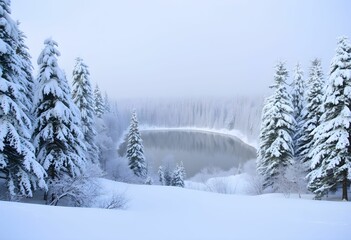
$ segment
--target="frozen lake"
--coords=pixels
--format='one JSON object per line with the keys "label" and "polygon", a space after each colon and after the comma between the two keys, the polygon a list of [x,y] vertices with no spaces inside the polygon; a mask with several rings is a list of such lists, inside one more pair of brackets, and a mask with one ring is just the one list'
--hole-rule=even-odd
{"label": "frozen lake", "polygon": [[[141,136],[143,140],[145,155],[152,172],[156,173],[160,165],[165,166],[169,165],[172,169],[178,162],[183,161],[188,179],[205,170],[218,172],[223,171],[228,171],[233,168],[237,168],[242,165],[247,161],[256,158],[256,149],[248,145],[236,138],[219,134],[191,131],[169,130],[161,131],[150,130],[152,131],[142,131]],[[125,152],[126,144],[124,142],[119,150],[120,156]]]}

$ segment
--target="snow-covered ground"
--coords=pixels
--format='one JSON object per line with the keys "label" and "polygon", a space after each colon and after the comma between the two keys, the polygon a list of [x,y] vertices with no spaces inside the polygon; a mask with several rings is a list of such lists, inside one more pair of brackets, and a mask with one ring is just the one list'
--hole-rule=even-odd
{"label": "snow-covered ground", "polygon": [[136,239],[150,240],[165,239],[170,240],[189,239],[193,240],[256,239],[324,239],[328,240],[351,239],[351,202],[331,201],[321,201],[293,198],[286,198],[279,194],[268,194],[257,196],[229,195],[172,187],[140,185],[133,185],[100,179],[104,194],[99,197],[99,202],[111,195],[123,193],[129,201],[125,210],[113,210],[90,208],[53,207],[49,206],[0,201],[0,222],[1,230],[0,239],[9,240],[32,240],[48,239],[53,240],[86,239]]}

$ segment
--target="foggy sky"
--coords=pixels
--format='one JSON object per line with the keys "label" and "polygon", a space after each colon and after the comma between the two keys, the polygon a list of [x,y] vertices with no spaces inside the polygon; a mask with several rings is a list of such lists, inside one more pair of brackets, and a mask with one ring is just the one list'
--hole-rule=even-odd
{"label": "foggy sky", "polygon": [[21,28],[28,37],[26,43],[30,49],[34,66],[46,38],[51,37],[58,42],[61,55],[58,63],[65,71],[70,81],[76,57],[81,57],[89,67],[92,81],[97,82],[102,90],[107,92],[111,98],[150,97],[229,96],[267,92],[273,78],[273,66],[279,60],[286,60],[290,71],[297,62],[301,63],[307,76],[310,61],[316,57],[321,58],[326,73],[335,51],[337,37],[343,35],[351,37],[351,0],[293,0],[289,1],[231,0],[101,0],[97,1],[87,0],[12,0],[12,17],[21,22]]}

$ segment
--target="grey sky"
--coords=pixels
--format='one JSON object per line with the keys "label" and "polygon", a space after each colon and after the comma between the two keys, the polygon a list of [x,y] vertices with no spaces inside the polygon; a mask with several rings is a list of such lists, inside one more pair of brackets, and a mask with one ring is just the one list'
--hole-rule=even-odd
{"label": "grey sky", "polygon": [[113,98],[127,97],[204,96],[229,96],[248,93],[252,94],[267,90],[272,81],[273,67],[277,60],[286,60],[290,71],[298,60],[302,64],[306,74],[311,60],[315,57],[321,58],[326,72],[335,49],[336,38],[341,35],[351,36],[351,0],[302,0],[298,1],[222,0],[103,0],[96,1],[88,0],[12,0],[12,17],[22,22],[21,28],[28,37],[27,42],[35,64],[45,38],[51,37],[59,43],[60,56],[59,63],[70,79],[76,56],[82,57],[90,69],[92,79]]}

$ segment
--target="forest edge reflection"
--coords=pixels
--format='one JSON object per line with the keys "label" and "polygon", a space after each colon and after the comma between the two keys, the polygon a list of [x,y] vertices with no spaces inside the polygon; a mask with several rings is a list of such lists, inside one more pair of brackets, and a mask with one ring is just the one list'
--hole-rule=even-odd
{"label": "forest edge reflection", "polygon": [[[238,169],[249,160],[256,158],[256,149],[248,145],[236,137],[218,133],[213,133],[201,131],[181,130],[177,129],[165,130],[151,129],[153,130],[142,130],[141,133],[144,146],[144,150],[150,173],[156,174],[159,166],[167,166],[171,168],[181,161],[183,162],[187,175],[187,180],[204,171],[221,172],[227,172],[234,168]],[[120,156],[125,155],[127,142],[125,140],[118,148],[118,152]]]}

